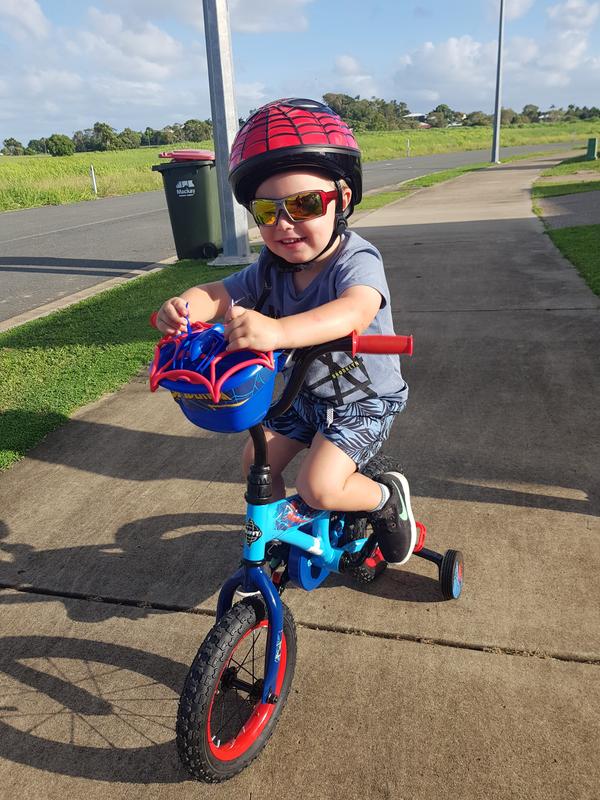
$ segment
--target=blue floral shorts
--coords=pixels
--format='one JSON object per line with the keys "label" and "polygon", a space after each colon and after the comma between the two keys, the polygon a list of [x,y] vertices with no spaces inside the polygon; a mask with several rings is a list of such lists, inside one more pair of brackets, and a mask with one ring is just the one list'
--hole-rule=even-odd
{"label": "blue floral shorts", "polygon": [[383,398],[371,398],[340,406],[332,406],[301,392],[287,412],[277,418],[263,422],[264,427],[287,437],[305,443],[308,448],[317,432],[333,443],[352,459],[359,470],[378,452],[389,435],[395,416],[404,409],[406,402]]}

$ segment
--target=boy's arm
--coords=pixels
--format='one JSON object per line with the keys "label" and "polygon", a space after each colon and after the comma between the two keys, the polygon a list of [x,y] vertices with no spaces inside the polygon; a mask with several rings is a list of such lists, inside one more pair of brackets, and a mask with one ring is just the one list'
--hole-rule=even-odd
{"label": "boy's arm", "polygon": [[187,329],[186,320],[188,316],[191,321],[201,321],[206,322],[224,316],[231,303],[231,299],[222,281],[218,281],[190,288],[180,295],[167,300],[159,309],[156,323],[159,330],[164,334],[171,335]]}
{"label": "boy's arm", "polygon": [[329,341],[349,334],[355,329],[359,334],[368,327],[376,315],[381,305],[382,296],[375,288],[359,285],[350,287],[338,298],[306,312],[278,319],[272,319],[254,311],[235,306],[228,309],[225,315],[225,332],[229,341],[228,350],[234,350],[248,348],[259,350],[267,350],[304,347]]}

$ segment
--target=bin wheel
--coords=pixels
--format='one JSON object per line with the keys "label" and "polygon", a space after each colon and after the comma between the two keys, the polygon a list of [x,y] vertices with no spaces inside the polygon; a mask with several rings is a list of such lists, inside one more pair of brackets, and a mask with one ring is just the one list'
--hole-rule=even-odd
{"label": "bin wheel", "polygon": [[204,243],[200,248],[200,257],[204,259],[209,259],[216,258],[219,253],[218,247],[212,242]]}
{"label": "bin wheel", "polygon": [[457,599],[460,595],[462,590],[464,574],[464,570],[462,552],[449,549],[444,554],[439,570],[439,581],[442,594],[445,599]]}

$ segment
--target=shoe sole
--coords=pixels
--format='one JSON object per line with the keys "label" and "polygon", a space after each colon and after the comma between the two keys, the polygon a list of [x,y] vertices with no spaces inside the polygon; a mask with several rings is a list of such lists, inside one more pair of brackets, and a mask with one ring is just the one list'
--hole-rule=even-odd
{"label": "shoe sole", "polygon": [[404,492],[404,496],[408,518],[411,530],[411,540],[408,552],[402,560],[397,562],[387,562],[391,565],[401,565],[407,562],[413,552],[416,545],[417,537],[417,529],[415,520],[413,514],[410,499],[410,491],[408,481],[403,474],[395,472],[389,472],[385,474],[393,477],[402,485]]}

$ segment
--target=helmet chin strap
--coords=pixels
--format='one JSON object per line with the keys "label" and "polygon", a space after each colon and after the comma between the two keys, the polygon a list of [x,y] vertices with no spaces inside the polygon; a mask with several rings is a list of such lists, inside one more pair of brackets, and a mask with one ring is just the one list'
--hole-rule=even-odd
{"label": "helmet chin strap", "polygon": [[344,211],[342,208],[342,187],[338,180],[334,181],[338,194],[336,201],[336,205],[334,229],[328,242],[322,250],[310,261],[300,264],[289,262],[282,257],[274,253],[267,247],[272,257],[277,269],[282,272],[292,272],[301,271],[308,268],[322,255],[330,249],[338,237],[342,235],[348,226]]}

